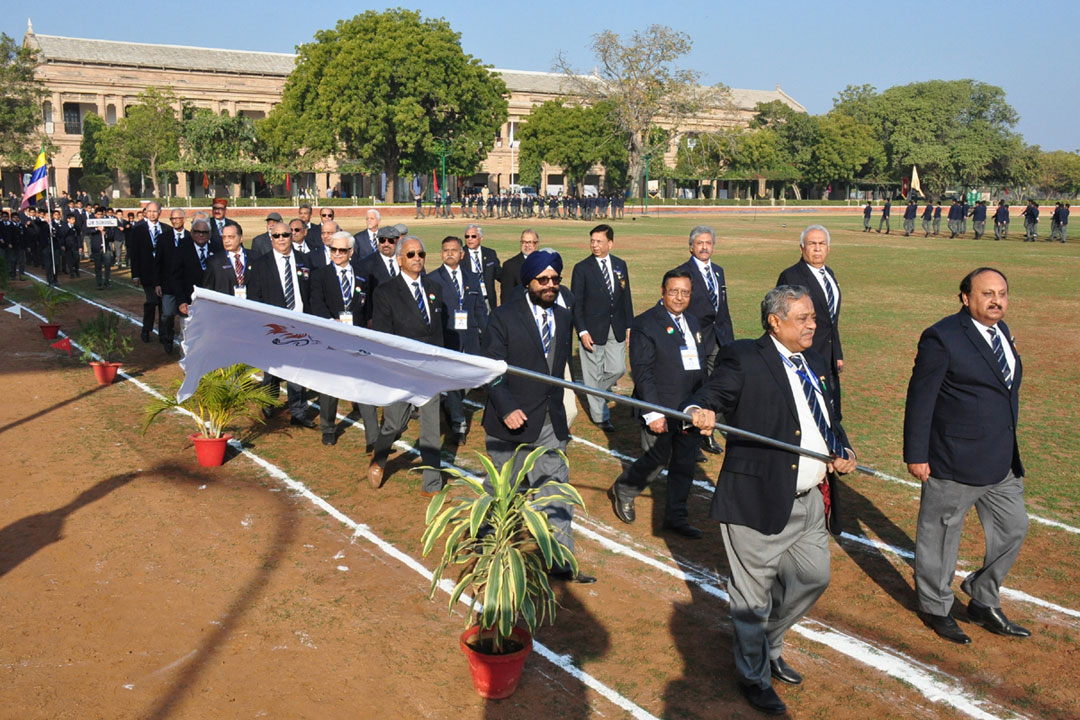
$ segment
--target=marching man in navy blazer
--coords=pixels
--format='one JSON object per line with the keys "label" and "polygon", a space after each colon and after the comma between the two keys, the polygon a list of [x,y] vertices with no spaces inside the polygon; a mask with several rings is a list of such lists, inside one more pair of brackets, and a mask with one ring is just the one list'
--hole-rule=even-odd
{"label": "marching man in navy blazer", "polygon": [[[426,252],[421,241],[414,236],[407,236],[397,243],[397,262],[400,272],[392,279],[374,288],[371,329],[413,339],[439,347],[443,347],[443,303],[441,286],[424,275]],[[443,480],[439,469],[441,464],[440,398],[438,394],[419,407],[420,421],[419,446],[423,466],[422,495],[432,497],[443,488]],[[396,402],[384,408],[383,423],[375,440],[368,476],[370,484],[376,489],[381,486],[386,462],[393,444],[408,425],[413,406],[406,402]]]}
{"label": "marching man in navy blazer", "polygon": [[[246,277],[248,299],[310,315],[310,266],[306,256],[294,251],[289,226],[282,222],[276,224],[270,231],[272,251],[251,261]],[[315,423],[306,417],[306,388],[289,381],[287,385],[287,398],[291,424],[314,429]],[[280,386],[280,379],[265,371],[262,384],[268,387],[276,398]],[[271,408],[264,408],[263,415],[269,417],[272,413]]]}
{"label": "marching man in navy blazer", "polygon": [[157,202],[151,201],[144,208],[144,220],[134,226],[131,232],[130,254],[132,282],[144,291],[143,317],[141,338],[144,343],[149,341],[154,322],[155,311],[159,318],[159,335],[164,336],[165,332],[161,315],[162,303],[157,274],[157,255],[165,251],[165,247],[173,245],[173,229],[159,220],[161,208]]}
{"label": "marching man in navy blazer", "polygon": [[960,284],[961,309],[922,332],[908,389],[904,423],[904,459],[911,474],[923,483],[916,541],[915,574],[919,609],[929,616],[929,626],[945,639],[965,645],[971,641],[950,614],[955,598],[951,589],[965,516],[974,505],[984,529],[986,548],[983,567],[968,575],[960,586],[971,598],[967,611],[970,620],[999,635],[1029,637],[1031,632],[1006,618],[1000,607],[1000,587],[1020,550],[1029,523],[1023,496],[1024,468],[1020,458],[1016,432],[1022,364],[1004,319],[1008,305],[1008,283],[1003,273],[992,268],[981,267],[968,274]]}
{"label": "marching man in navy blazer", "polygon": [[[735,341],[728,307],[725,275],[722,267],[711,261],[715,245],[715,233],[711,227],[702,225],[692,229],[689,238],[690,259],[676,269],[689,271],[693,289],[688,310],[693,315],[701,319],[706,331],[702,354],[706,377],[712,372],[720,347]],[[722,451],[714,437],[710,436],[702,440],[704,450],[718,455]]]}
{"label": "marching man in navy blazer", "polygon": [[784,634],[811,608],[830,583],[828,532],[840,533],[835,473],[849,473],[857,467],[838,414],[834,412],[830,390],[820,382],[825,368],[823,359],[811,349],[815,327],[814,307],[805,287],[781,286],[768,291],[762,303],[761,317],[766,333],[756,340],[740,340],[723,348],[711,377],[686,405],[702,434],[713,432],[716,413],[724,413],[731,425],[833,457],[829,463],[730,435],[712,503],[711,518],[718,520],[731,571],[729,586],[735,664],[739,687],[751,706],[770,714],[782,714],[787,708],[772,687],[770,676],[788,684],[800,684],[803,677],[782,658]]}
{"label": "marching man in navy blazer", "polygon": [[464,230],[464,236],[466,247],[465,265],[481,279],[482,293],[490,309],[494,309],[498,304],[498,300],[495,290],[495,280],[502,280],[502,267],[495,251],[481,245],[483,236],[482,228],[478,225],[472,223]]}
{"label": "marching man in navy blazer", "polygon": [[[332,260],[331,264],[316,269],[312,272],[311,293],[311,313],[319,317],[341,321],[356,326],[363,326],[366,318],[367,289],[365,279],[357,275],[350,262],[355,243],[354,236],[346,231],[338,231],[326,240]],[[336,416],[339,399],[322,392],[319,397],[320,413],[320,427],[323,445],[335,445],[337,441],[336,434]]]}
{"label": "marching man in navy blazer", "polygon": [[[448,235],[442,242],[442,266],[427,275],[429,279],[441,285],[443,302],[443,335],[445,348],[472,354],[481,354],[481,331],[487,325],[488,312],[480,288],[480,278],[461,264],[463,256],[463,244],[460,238]],[[468,427],[463,405],[465,390],[452,390],[445,393],[445,406],[450,419],[454,440],[458,444],[464,444]]]}
{"label": "marching man in navy blazer", "polygon": [[218,292],[246,297],[246,273],[250,257],[243,247],[242,227],[238,225],[227,226],[220,237],[224,247],[220,252],[212,253],[207,263],[206,273],[203,279],[203,287]]}
{"label": "marching man in navy blazer", "polygon": [[[701,385],[705,378],[702,352],[704,341],[700,320],[686,310],[692,295],[691,272],[681,269],[667,271],[662,281],[660,302],[634,319],[629,342],[630,365],[634,383],[633,398],[666,407],[680,407]],[[657,478],[665,464],[668,468],[664,529],[691,539],[701,538],[702,532],[689,524],[687,506],[700,439],[698,432],[684,432],[680,423],[668,421],[664,415],[635,409],[634,414],[641,423],[641,446],[645,454],[623,472],[609,490],[616,516],[625,523],[633,523],[636,517],[634,499]]]}
{"label": "marching man in navy blazer", "polygon": [[[626,371],[625,348],[633,318],[633,310],[629,274],[625,261],[609,253],[615,241],[613,229],[604,223],[593,228],[589,234],[591,255],[575,265],[572,273],[571,288],[575,298],[573,316],[581,347],[579,355],[584,384],[608,392]],[[606,401],[590,394],[586,400],[590,418],[599,427],[606,432],[614,431]]]}
{"label": "marching man in navy blazer", "polygon": [[796,285],[806,287],[810,292],[816,315],[816,327],[812,348],[825,359],[827,368],[825,383],[831,388],[835,410],[841,414],[841,396],[839,376],[844,366],[843,354],[838,328],[841,303],[841,294],[834,271],[825,264],[831,247],[831,239],[827,229],[820,225],[811,225],[802,231],[800,237],[801,261],[781,272],[776,285]]}
{"label": "marching man in navy blazer", "polygon": [[[484,337],[484,355],[514,366],[561,378],[570,357],[572,320],[570,312],[557,303],[563,266],[561,257],[553,251],[540,250],[530,254],[523,263],[520,278],[526,290],[492,312]],[[487,450],[496,467],[502,467],[517,451],[514,477],[529,453],[539,446],[550,450],[539,457],[524,481],[531,487],[545,486],[550,482],[569,482],[569,473],[564,454],[569,437],[563,400],[564,388],[517,375],[505,374],[488,385],[488,398],[483,417]],[[548,517],[561,544],[573,551],[572,521],[574,509],[561,501],[543,504],[543,511]],[[580,583],[594,583],[596,578],[568,568],[552,569],[552,577]],[[552,494],[543,489],[538,496]]]}

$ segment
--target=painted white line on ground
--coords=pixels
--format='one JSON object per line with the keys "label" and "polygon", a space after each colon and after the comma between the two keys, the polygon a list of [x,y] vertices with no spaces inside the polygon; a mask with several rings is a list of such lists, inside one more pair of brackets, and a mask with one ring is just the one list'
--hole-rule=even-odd
{"label": "painted white line on ground", "polygon": [[[263,469],[272,477],[354,531],[354,537],[362,537],[380,548],[383,552],[397,560],[430,581],[432,577],[431,572],[419,562],[372,532],[369,527],[354,521],[334,506],[310,490],[302,483],[293,479],[281,469],[243,447],[239,440],[229,440],[229,445]],[[574,664],[569,655],[560,655],[534,639],[533,646],[539,655],[566,672],[639,720],[660,720]],[[144,391],[158,398],[164,397],[152,388],[122,372],[119,373]],[[454,585],[450,580],[444,578],[439,587],[448,595],[452,594]],[[471,606],[471,599],[463,595],[459,601],[467,607]],[[43,317],[32,311],[27,312],[44,321]],[[73,340],[72,347],[79,347]]]}

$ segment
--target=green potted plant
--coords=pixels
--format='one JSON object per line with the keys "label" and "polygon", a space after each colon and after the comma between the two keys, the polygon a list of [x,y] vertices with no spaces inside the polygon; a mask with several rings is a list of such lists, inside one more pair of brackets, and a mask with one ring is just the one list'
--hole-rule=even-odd
{"label": "green potted plant", "polygon": [[538,448],[529,453],[516,476],[511,479],[514,457],[497,470],[490,458],[477,452],[487,474],[487,484],[456,470],[444,470],[451,478],[444,489],[431,500],[426,514],[426,528],[422,538],[424,557],[430,553],[439,539],[445,537],[444,551],[432,577],[430,597],[434,596],[445,574],[454,566],[460,569],[449,603],[451,614],[465,590],[470,590],[471,602],[460,644],[469,661],[475,689],[484,698],[504,698],[514,693],[537,626],[554,620],[557,604],[547,573],[553,568],[571,567],[576,575],[579,566],[572,552],[556,540],[554,530],[542,509],[556,500],[585,508],[577,490],[567,483],[547,483],[544,496],[539,496],[540,488],[520,489],[524,478],[547,448]]}
{"label": "green potted plant", "polygon": [[182,381],[175,381],[171,396],[152,401],[147,407],[143,430],[143,434],[156,417],[166,410],[180,408],[187,410],[194,414],[198,431],[189,436],[195,447],[199,464],[207,467],[220,466],[223,462],[227,443],[233,437],[224,430],[243,418],[264,422],[260,409],[274,405],[277,401],[268,388],[260,384],[251,367],[241,363],[209,372],[201,378],[195,393],[180,403],[175,398]]}
{"label": "green potted plant", "polygon": [[53,339],[57,337],[60,325],[56,323],[57,315],[62,308],[71,302],[73,298],[70,294],[44,284],[37,284],[36,289],[38,297],[38,305],[41,309],[46,319],[45,323],[39,325],[45,339]]}
{"label": "green potted plant", "polygon": [[[133,341],[121,332],[119,316],[99,311],[98,315],[86,323],[79,321],[78,343],[83,349],[81,358],[90,364],[100,385],[108,385],[112,383],[124,357],[133,350]],[[94,360],[97,355],[101,360]]]}

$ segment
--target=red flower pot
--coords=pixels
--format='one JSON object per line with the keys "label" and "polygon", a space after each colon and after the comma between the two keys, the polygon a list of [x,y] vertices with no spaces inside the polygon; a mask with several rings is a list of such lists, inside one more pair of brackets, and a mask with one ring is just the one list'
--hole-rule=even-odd
{"label": "red flower pot", "polygon": [[463,632],[460,638],[460,645],[468,660],[474,687],[480,696],[489,699],[500,699],[508,697],[515,692],[527,656],[532,648],[532,638],[526,630],[519,628],[513,628],[512,636],[524,647],[514,652],[496,655],[479,652],[469,645],[469,641],[479,632],[479,627],[475,626]]}
{"label": "red flower pot", "polygon": [[53,340],[57,337],[60,326],[59,324],[44,323],[39,325],[45,339]]}
{"label": "red flower pot", "polygon": [[199,465],[206,467],[215,467],[223,465],[227,444],[232,436],[228,434],[224,435],[220,438],[207,438],[199,434],[193,434],[188,437],[194,444]]}
{"label": "red flower pot", "polygon": [[99,385],[109,385],[113,383],[116,375],[123,363],[115,362],[116,363],[92,361],[90,363]]}

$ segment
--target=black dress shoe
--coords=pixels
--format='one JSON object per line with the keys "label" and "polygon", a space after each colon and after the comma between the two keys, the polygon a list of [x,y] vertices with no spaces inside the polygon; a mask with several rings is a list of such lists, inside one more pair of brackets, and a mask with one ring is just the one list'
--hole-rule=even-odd
{"label": "black dress shoe", "polygon": [[703,450],[712,454],[722,454],[723,450],[712,435],[703,440],[701,446]]}
{"label": "black dress shoe", "polygon": [[262,417],[265,419],[270,419],[274,413],[276,408],[272,407],[262,407],[261,410]]}
{"label": "black dress shoe", "polygon": [[703,532],[699,529],[688,524],[675,525],[664,523],[663,530],[676,534],[689,539],[699,539],[703,536]]}
{"label": "black dress shoe", "polygon": [[141,338],[142,342],[146,343],[150,342],[150,332],[147,330],[143,330],[141,333]]}
{"label": "black dress shoe", "polygon": [[787,707],[772,687],[761,688],[755,685],[750,685],[739,683],[740,690],[751,706],[763,713],[771,715],[780,715],[786,713]]}
{"label": "black dress shoe", "polygon": [[983,605],[973,600],[968,604],[968,617],[974,623],[996,634],[1013,637],[1031,637],[1031,631],[1009,620],[1004,614],[1000,608],[993,608]]}
{"label": "black dress shoe", "polygon": [[707,459],[700,448],[696,451],[695,460],[696,463],[703,463],[707,461]]}
{"label": "black dress shoe", "polygon": [[956,623],[955,619],[948,615],[942,616],[934,615],[930,615],[928,621],[931,628],[940,636],[945,639],[958,644],[970,644],[971,640]]}
{"label": "black dress shoe", "polygon": [[615,489],[614,483],[608,490],[608,497],[611,499],[615,515],[623,522],[629,524],[635,522],[636,516],[635,506],[633,500],[623,501],[619,499]]}
{"label": "black dress shoe", "polygon": [[290,425],[299,426],[310,429],[314,429],[316,426],[315,422],[305,417],[290,417]]}
{"label": "black dress shoe", "polygon": [[166,353],[171,355],[174,350],[174,344],[171,340],[164,343],[164,348]]}
{"label": "black dress shoe", "polygon": [[772,677],[791,685],[800,685],[803,681],[803,677],[781,657],[774,660],[770,660],[770,668]]}
{"label": "black dress shoe", "polygon": [[335,433],[324,433],[322,436],[322,444],[324,445],[331,446],[336,445],[337,439]]}
{"label": "black dress shoe", "polygon": [[605,432],[615,432],[615,427],[610,420],[606,420],[595,424],[598,428]]}
{"label": "black dress shoe", "polygon": [[579,584],[591,584],[597,581],[595,577],[579,572],[575,576],[570,569],[563,571],[555,571],[548,573],[551,579]]}

